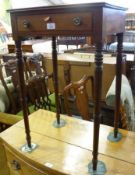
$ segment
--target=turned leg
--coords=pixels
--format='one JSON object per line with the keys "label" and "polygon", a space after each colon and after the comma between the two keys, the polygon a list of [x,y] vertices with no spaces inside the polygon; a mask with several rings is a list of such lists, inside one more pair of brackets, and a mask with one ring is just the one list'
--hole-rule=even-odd
{"label": "turned leg", "polygon": [[57,123],[59,126],[60,122],[60,110],[59,99],[58,92],[59,94],[58,89],[58,72],[57,57],[56,42],[56,37],[52,37],[52,56],[53,66],[53,70],[54,84],[55,94],[56,108],[56,113]]}
{"label": "turned leg", "polygon": [[27,143],[29,148],[31,148],[31,141],[30,130],[28,116],[28,109],[26,99],[26,91],[25,87],[24,72],[24,64],[22,58],[21,42],[22,41],[19,40],[15,41],[16,49],[16,55],[18,62],[17,61],[18,65],[19,80],[20,92],[20,99],[23,111],[24,119],[24,123],[25,127],[26,137]]}
{"label": "turned leg", "polygon": [[100,104],[101,99],[102,85],[102,69],[103,65],[102,67],[103,62],[102,47],[102,43],[97,43],[96,47],[95,62],[95,76],[94,81],[95,79],[95,85],[94,83],[95,89],[94,87],[95,91],[94,98],[95,102],[94,115],[94,132],[93,149],[93,161],[92,159],[93,165],[93,170],[96,170],[97,166],[98,158],[98,152],[99,136],[100,120],[100,111],[101,113],[100,107],[101,109]]}
{"label": "turned leg", "polygon": [[118,132],[119,121],[120,115],[120,103],[121,87],[121,81],[122,77],[121,79],[122,75],[121,77],[122,71],[122,51],[123,45],[122,47],[123,39],[123,33],[119,33],[118,35],[117,33],[117,39],[118,43],[117,48],[117,55],[116,70],[116,88],[115,86],[116,90],[115,88],[116,93],[115,106],[115,111],[114,126],[114,136],[116,139]]}

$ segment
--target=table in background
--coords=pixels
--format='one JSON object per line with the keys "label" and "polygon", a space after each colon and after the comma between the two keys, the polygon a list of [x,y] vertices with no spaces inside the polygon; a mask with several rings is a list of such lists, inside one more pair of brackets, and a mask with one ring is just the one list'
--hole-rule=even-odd
{"label": "table in background", "polygon": [[[59,92],[63,94],[63,90],[66,85],[65,81],[64,72],[64,67],[65,65],[69,65],[70,67],[70,78],[72,82],[77,81],[81,79],[85,74],[89,76],[89,75],[94,77],[95,64],[94,61],[94,53],[77,53],[73,54],[59,54],[58,57],[58,72]],[[102,88],[102,96],[101,98],[104,102],[106,97],[107,92],[110,87],[113,80],[115,76],[116,68],[116,58],[115,56],[111,56],[111,53],[107,53],[109,54],[104,54],[103,65],[103,69]],[[44,54],[43,66],[44,64],[46,68],[48,73],[52,73],[53,72],[52,63],[52,56],[49,54]],[[123,72],[126,72],[126,61],[124,57],[123,56],[122,69],[123,67]],[[50,80],[49,89],[52,91],[54,91],[53,83]],[[88,82],[88,92],[90,97],[92,96],[91,92],[91,86]]]}

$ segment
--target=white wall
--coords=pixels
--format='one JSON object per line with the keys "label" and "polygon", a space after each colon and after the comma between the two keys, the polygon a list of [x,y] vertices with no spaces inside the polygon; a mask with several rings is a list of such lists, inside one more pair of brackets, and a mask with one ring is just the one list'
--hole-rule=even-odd
{"label": "white wall", "polygon": [[116,5],[128,8],[128,12],[134,12],[135,14],[135,10],[134,1],[132,0],[127,0],[129,1],[123,0],[63,0],[64,2],[68,4],[68,3],[72,4],[77,3],[82,3],[97,2],[105,2]]}
{"label": "white wall", "polygon": [[12,5],[12,8],[23,8],[40,6],[51,5],[45,0],[10,0]]}
{"label": "white wall", "polygon": [[[82,3],[97,2],[106,2],[112,4],[121,6],[126,7],[128,8],[128,12],[134,12],[135,14],[135,10],[134,1],[132,0],[127,0],[129,1],[123,0],[50,0],[53,1],[57,4],[58,1],[58,3],[62,1],[68,4],[71,3],[69,4]],[[50,5],[50,3],[48,3],[49,0],[10,0],[12,4],[12,7],[15,8],[33,7],[37,6],[41,6]]]}

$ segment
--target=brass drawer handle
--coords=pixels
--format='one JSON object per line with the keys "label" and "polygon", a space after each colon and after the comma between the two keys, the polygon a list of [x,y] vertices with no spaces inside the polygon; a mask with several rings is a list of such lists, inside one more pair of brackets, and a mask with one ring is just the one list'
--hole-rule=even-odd
{"label": "brass drawer handle", "polygon": [[73,18],[73,24],[77,26],[81,25],[82,20],[81,19],[80,17],[77,17]]}
{"label": "brass drawer handle", "polygon": [[15,171],[16,170],[20,170],[21,168],[21,167],[20,163],[15,160],[14,159],[11,163],[11,164]]}

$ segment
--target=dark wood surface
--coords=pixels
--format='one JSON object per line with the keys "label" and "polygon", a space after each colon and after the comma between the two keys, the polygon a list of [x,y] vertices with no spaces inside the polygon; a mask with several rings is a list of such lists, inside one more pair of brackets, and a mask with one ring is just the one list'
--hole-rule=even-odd
{"label": "dark wood surface", "polygon": [[24,118],[24,123],[26,130],[25,129],[26,135],[26,139],[29,147],[31,148],[31,141],[30,130],[28,118],[28,108],[26,100],[26,91],[25,87],[24,72],[24,66],[22,57],[21,44],[21,40],[17,40],[15,41],[16,51],[16,55],[18,62],[18,71],[19,75],[18,80],[19,78],[20,94],[21,97],[20,100],[22,106]]}
{"label": "dark wood surface", "polygon": [[[8,11],[11,13],[11,17],[13,33],[13,38],[16,39],[19,37],[38,36],[64,36],[84,36],[84,35],[93,37],[95,42],[103,39],[107,35],[123,32],[125,27],[125,8],[115,6],[105,3],[90,3],[88,4],[66,5],[31,8],[23,9],[15,9]],[[74,22],[76,18],[80,18],[80,24],[76,25]],[[49,24],[51,23],[55,24],[54,29],[49,29]],[[115,20],[117,17],[117,21]]]}
{"label": "dark wood surface", "polygon": [[[105,3],[90,3],[86,4],[66,5],[54,6],[40,7],[24,9],[14,9],[9,11],[11,15],[11,20],[13,35],[13,39],[15,40],[17,49],[17,56],[20,68],[21,68],[22,68],[21,57],[22,57],[21,52],[21,46],[20,41],[24,38],[28,37],[43,36],[50,36],[54,38],[56,36],[91,36],[93,41],[96,46],[95,63],[96,61],[95,70],[95,99],[94,122],[94,133],[93,156],[93,169],[96,169],[97,165],[98,153],[99,130],[100,118],[100,104],[102,84],[102,66],[103,68],[102,61],[103,58],[102,53],[102,47],[107,35],[110,35],[116,33],[123,33],[125,28],[125,8],[123,8]],[[20,80],[22,95],[22,102],[24,110],[24,116],[25,120],[26,132],[28,136],[26,136],[29,147],[30,145],[30,136],[28,131],[29,129],[27,111],[26,112],[25,92],[23,84],[23,77],[21,70],[19,72],[22,82]],[[57,52],[54,52],[55,48],[53,48],[53,59],[57,59]],[[57,69],[54,69],[54,73],[57,78]],[[117,79],[121,79],[121,74],[117,75]],[[117,106],[117,110],[117,115],[119,115],[119,106]],[[55,81],[55,89],[58,89],[57,83]],[[118,55],[121,55],[121,48],[118,52]],[[118,40],[120,46],[121,44],[120,40]],[[59,111],[57,110],[57,116]],[[120,59],[119,66],[121,63]],[[119,94],[118,96],[117,100],[119,98]]]}

